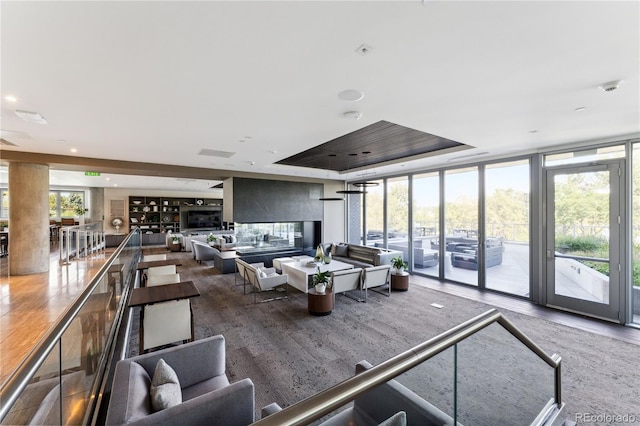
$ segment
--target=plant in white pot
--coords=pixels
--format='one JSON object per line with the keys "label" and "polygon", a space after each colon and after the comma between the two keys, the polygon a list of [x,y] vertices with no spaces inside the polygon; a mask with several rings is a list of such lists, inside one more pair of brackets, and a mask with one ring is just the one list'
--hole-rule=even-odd
{"label": "plant in white pot", "polygon": [[207,237],[207,241],[210,246],[216,245],[215,244],[217,240],[216,236],[210,233]]}
{"label": "plant in white pot", "polygon": [[391,259],[391,263],[394,269],[395,269],[394,273],[400,275],[402,275],[404,270],[409,267],[408,266],[408,265],[400,255]]}
{"label": "plant in white pot", "polygon": [[314,282],[316,292],[320,294],[324,294],[327,288],[330,288],[330,271],[321,272],[319,266],[316,272],[313,277],[313,284]]}

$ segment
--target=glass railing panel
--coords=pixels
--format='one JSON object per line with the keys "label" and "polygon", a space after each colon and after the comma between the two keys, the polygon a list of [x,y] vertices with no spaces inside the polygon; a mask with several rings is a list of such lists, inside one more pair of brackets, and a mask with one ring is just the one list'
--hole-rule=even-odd
{"label": "glass railing panel", "polygon": [[[10,410],[2,421],[2,425],[29,424],[89,424],[88,416],[90,405],[94,403],[94,393],[103,373],[104,364],[108,356],[110,338],[115,332],[115,323],[119,309],[125,309],[123,293],[135,277],[135,267],[140,249],[140,233],[136,232],[102,276],[91,280],[93,289],[76,315],[72,318],[26,387],[20,394]],[[51,329],[58,329],[58,324]]]}
{"label": "glass railing panel", "polygon": [[56,402],[59,402],[60,388],[60,347],[57,343],[52,349],[48,356],[15,402],[10,410],[2,421],[2,425],[51,424],[59,424],[60,419],[59,417],[60,411]]}
{"label": "glass railing panel", "polygon": [[555,374],[554,369],[498,324],[494,323],[457,344],[457,374],[456,393],[457,421],[464,425],[531,424],[555,394]]}
{"label": "glass railing panel", "polygon": [[454,400],[453,396],[454,376],[454,348],[450,348],[395,378],[373,388],[341,407],[309,424],[320,425],[327,421],[327,424],[379,424],[403,411],[406,418],[406,424],[427,425],[453,425],[453,418]]}
{"label": "glass railing panel", "polygon": [[454,348],[450,347],[432,358],[416,366],[410,370],[396,377],[395,380],[413,392],[424,402],[433,406],[434,412],[443,418],[450,420],[450,422],[438,424],[453,424],[454,408],[454,395],[455,367]]}

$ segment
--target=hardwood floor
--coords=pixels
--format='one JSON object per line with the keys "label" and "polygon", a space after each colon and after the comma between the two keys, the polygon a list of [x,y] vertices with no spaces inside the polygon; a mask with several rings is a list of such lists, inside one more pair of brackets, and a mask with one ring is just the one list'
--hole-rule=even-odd
{"label": "hardwood floor", "polygon": [[59,261],[59,253],[56,246],[52,245],[49,272],[22,276],[9,276],[7,257],[0,258],[0,383],[4,384],[6,380],[71,303],[86,286],[91,278],[110,256],[113,250],[109,250],[77,260],[72,260],[69,265],[61,265]]}

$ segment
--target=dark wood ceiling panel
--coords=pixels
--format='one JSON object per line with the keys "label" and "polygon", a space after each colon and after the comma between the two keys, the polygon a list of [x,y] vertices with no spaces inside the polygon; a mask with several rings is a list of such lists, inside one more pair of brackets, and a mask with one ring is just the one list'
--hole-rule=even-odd
{"label": "dark wood ceiling panel", "polygon": [[464,144],[385,121],[380,121],[277,162],[278,164],[332,170],[341,172],[413,156],[430,153],[446,149],[465,146]]}

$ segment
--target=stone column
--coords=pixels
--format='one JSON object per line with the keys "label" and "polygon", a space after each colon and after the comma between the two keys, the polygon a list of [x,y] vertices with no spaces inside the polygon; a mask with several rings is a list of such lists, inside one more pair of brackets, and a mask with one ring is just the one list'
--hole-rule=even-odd
{"label": "stone column", "polygon": [[49,206],[49,165],[11,162],[9,168],[9,275],[23,275],[48,272],[50,259]]}

